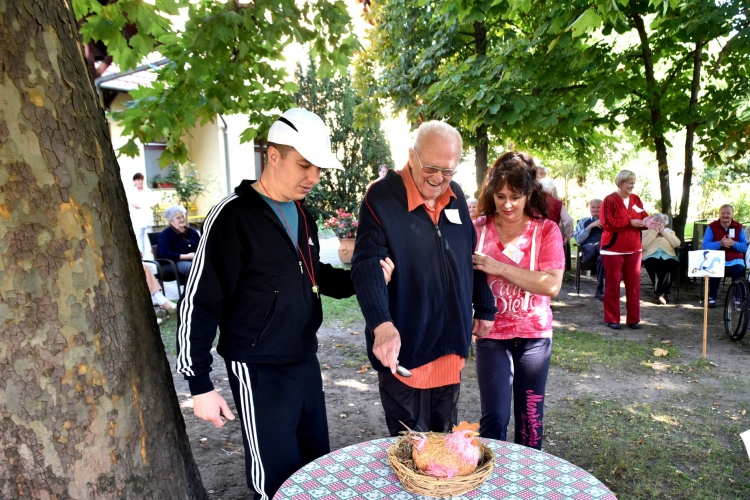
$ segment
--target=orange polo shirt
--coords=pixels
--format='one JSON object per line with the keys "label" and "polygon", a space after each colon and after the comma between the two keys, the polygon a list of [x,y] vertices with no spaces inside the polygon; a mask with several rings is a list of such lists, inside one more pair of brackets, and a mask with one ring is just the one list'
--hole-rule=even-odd
{"label": "orange polo shirt", "polygon": [[[459,383],[460,379],[460,372],[465,364],[465,359],[457,354],[448,354],[424,365],[410,370],[412,376],[407,378],[397,374],[394,376],[408,386],[419,389],[429,389]],[[407,194],[408,210],[413,211],[422,205],[436,226],[441,214],[452,198],[456,198],[450,186],[436,199],[434,208],[429,207],[416,185],[408,165],[398,172],[403,179]]]}

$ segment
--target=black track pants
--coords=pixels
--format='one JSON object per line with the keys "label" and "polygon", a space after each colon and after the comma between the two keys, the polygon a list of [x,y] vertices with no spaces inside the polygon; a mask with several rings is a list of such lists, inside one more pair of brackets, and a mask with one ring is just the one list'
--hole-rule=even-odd
{"label": "black track pants", "polygon": [[248,487],[255,490],[255,500],[266,500],[272,498],[283,482],[302,466],[330,452],[322,378],[317,358],[313,357],[303,363],[290,365],[250,364],[227,361],[229,381],[242,427]]}

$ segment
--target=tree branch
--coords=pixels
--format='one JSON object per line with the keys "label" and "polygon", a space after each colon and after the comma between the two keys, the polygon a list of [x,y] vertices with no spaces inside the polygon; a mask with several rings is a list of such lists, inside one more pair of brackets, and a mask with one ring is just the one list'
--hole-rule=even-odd
{"label": "tree branch", "polygon": [[750,23],[747,22],[735,28],[735,33],[727,42],[721,50],[718,56],[716,61],[711,69],[710,76],[713,77],[718,70],[722,63],[725,55],[730,52],[730,44],[739,36],[742,29],[750,26]]}
{"label": "tree branch", "polygon": [[702,50],[703,46],[708,42],[700,41],[696,44],[696,49],[692,50],[687,53],[678,61],[677,61],[668,75],[664,80],[663,84],[660,89],[660,96],[663,96],[666,92],[669,86],[674,79],[677,75],[679,71],[686,62],[691,58],[695,56],[697,50]]}

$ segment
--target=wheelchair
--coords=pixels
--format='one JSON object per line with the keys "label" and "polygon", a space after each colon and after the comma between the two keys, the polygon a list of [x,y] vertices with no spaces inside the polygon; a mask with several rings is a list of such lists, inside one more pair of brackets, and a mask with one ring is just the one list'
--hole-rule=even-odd
{"label": "wheelchair", "polygon": [[740,278],[732,283],[728,288],[724,306],[724,315],[723,319],[726,335],[733,341],[739,341],[743,339],[747,331],[750,318],[750,285],[746,278]]}

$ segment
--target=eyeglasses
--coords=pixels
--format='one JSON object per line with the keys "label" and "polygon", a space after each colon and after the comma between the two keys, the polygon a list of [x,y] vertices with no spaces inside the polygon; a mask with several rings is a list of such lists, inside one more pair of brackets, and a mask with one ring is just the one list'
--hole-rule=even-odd
{"label": "eyeglasses", "polygon": [[634,181],[625,181],[622,183],[630,186],[633,186],[637,183]]}
{"label": "eyeglasses", "polygon": [[439,172],[445,177],[452,177],[456,173],[457,169],[447,169],[431,166],[423,166],[420,158],[416,150],[412,148],[418,160],[421,170],[429,175],[432,175]]}

